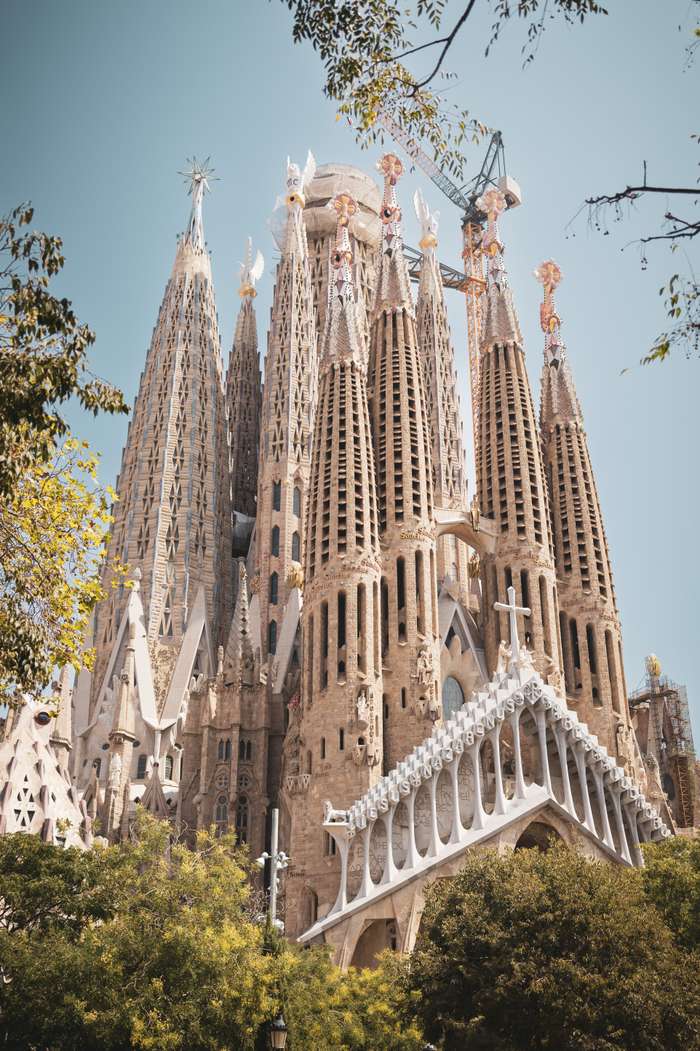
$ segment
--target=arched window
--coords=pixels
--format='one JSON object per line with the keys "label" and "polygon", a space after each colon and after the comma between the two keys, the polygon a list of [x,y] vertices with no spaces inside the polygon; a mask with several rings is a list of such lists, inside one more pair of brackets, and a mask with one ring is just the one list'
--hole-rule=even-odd
{"label": "arched window", "polygon": [[146,775],[147,767],[147,754],[139,754],[137,762],[137,766],[136,779],[145,779]]}
{"label": "arched window", "polygon": [[291,556],[293,561],[300,562],[301,558],[300,547],[300,537],[299,533],[295,531],[292,536]]}
{"label": "arched window", "polygon": [[236,831],[239,843],[244,843],[248,841],[249,823],[249,806],[247,796],[240,795],[237,802],[236,813]]}
{"label": "arched window", "polygon": [[280,532],[279,528],[276,524],[272,529],[271,534],[271,555],[276,557],[279,556],[280,540]]}
{"label": "arched window", "polygon": [[173,755],[167,754],[165,760],[165,780],[172,780],[173,774]]}
{"label": "arched window", "polygon": [[281,483],[282,482],[278,481],[273,483],[273,511],[279,511],[281,507]]}
{"label": "arched window", "polygon": [[277,624],[275,620],[269,622],[268,631],[268,652],[273,655],[276,653],[277,637]]}
{"label": "arched window", "polygon": [[450,675],[443,682],[442,693],[443,719],[446,721],[459,711],[464,703],[464,695],[461,687],[458,681]]}
{"label": "arched window", "polygon": [[225,744],[223,739],[219,739],[218,745],[217,756],[218,760],[224,760],[224,752]]}
{"label": "arched window", "polygon": [[278,576],[277,572],[273,572],[270,576],[269,583],[269,603],[272,605],[276,605],[278,601]]}
{"label": "arched window", "polygon": [[222,794],[217,797],[215,812],[215,820],[217,827],[220,831],[225,831],[228,824],[228,803],[226,795]]}
{"label": "arched window", "polygon": [[102,761],[100,756],[93,761],[93,765],[96,772],[96,775],[99,779],[101,770],[101,763]]}
{"label": "arched window", "polygon": [[252,757],[252,743],[249,739],[241,738],[239,741],[239,747],[238,754],[239,760],[250,761]]}
{"label": "arched window", "polygon": [[249,740],[247,740],[245,750],[245,759],[249,761],[252,759],[252,742]]}
{"label": "arched window", "polygon": [[293,513],[296,517],[300,517],[301,513],[301,491],[299,487],[295,485],[293,492]]}
{"label": "arched window", "polygon": [[225,742],[224,753],[224,758],[229,761],[231,757],[231,740],[227,738]]}

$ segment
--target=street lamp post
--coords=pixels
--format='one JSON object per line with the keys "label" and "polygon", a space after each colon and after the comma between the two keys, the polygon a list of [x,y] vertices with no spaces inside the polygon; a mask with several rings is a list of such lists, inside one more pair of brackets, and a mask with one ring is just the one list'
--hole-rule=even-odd
{"label": "street lamp post", "polygon": [[271,853],[264,852],[255,862],[263,870],[266,862],[270,861],[269,921],[271,926],[276,928],[282,932],[284,928],[283,922],[277,920],[277,897],[279,886],[279,880],[278,873],[287,868],[290,860],[286,853],[278,850],[278,836],[279,814],[278,808],[273,808],[271,812]]}
{"label": "street lamp post", "polygon": [[287,1041],[288,1030],[282,1012],[276,1018],[270,1025],[270,1045],[273,1050],[284,1051]]}

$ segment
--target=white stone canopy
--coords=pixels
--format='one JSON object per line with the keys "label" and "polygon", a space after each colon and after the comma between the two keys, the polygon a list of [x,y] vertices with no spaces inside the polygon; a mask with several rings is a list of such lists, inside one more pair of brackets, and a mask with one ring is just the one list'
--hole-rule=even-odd
{"label": "white stone canopy", "polygon": [[524,649],[508,669],[497,673],[486,690],[474,695],[470,701],[347,811],[336,810],[327,802],[323,827],[336,842],[341,861],[341,877],[336,901],[330,911],[299,938],[309,942],[352,914],[490,838],[511,823],[549,804],[612,859],[628,865],[642,865],[641,843],[668,837],[671,833],[638,787],[534,668],[529,654]]}

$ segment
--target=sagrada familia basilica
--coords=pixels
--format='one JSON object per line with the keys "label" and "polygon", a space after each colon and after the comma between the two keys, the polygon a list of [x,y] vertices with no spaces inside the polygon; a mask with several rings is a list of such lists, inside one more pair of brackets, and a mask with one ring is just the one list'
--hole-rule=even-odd
{"label": "sagrada familia basilica", "polygon": [[[207,171],[193,167],[191,219],[181,236],[144,367],[123,454],[105,582],[109,586],[93,620],[94,668],[71,687],[63,676],[61,713],[52,722],[38,703],[27,706],[0,746],[0,771],[9,770],[0,798],[0,830],[23,828],[63,842],[126,838],[139,804],[188,833],[206,826],[234,830],[255,857],[269,847],[270,811],[279,807],[281,844],[291,859],[282,886],[286,933],[305,942],[327,941],[342,965],[367,963],[386,945],[410,951],[418,928],[426,882],[458,871],[467,849],[543,845],[554,834],[593,858],[641,865],[641,845],[695,823],[695,775],[662,784],[662,761],[645,701],[644,752],[639,748],[639,713],[628,704],[620,624],[606,536],[580,407],[553,297],[561,273],[552,261],[540,265],[544,351],[540,413],[536,413],[497,220],[506,203],[497,185],[484,192],[486,279],[483,295],[475,494],[468,495],[455,364],[437,252],[437,223],[418,193],[422,259],[416,298],[410,284],[397,194],[403,165],[389,153],[379,163],[384,190],[356,167],[290,163],[276,230],[279,252],[262,384],[254,298],[264,262],[249,249],[241,273],[239,312],[228,367],[224,370],[202,211]],[[129,566],[129,578],[109,587],[114,558]]]}

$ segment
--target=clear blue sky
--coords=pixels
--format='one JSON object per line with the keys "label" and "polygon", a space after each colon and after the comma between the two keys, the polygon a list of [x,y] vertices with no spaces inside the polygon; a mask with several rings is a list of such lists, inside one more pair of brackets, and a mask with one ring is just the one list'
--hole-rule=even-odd
{"label": "clear blue sky", "polygon": [[[537,398],[542,355],[538,315],[540,289],[531,272],[544,258],[554,257],[566,275],[557,299],[584,414],[608,533],[623,624],[628,685],[639,683],[646,652],[656,651],[668,675],[688,685],[700,739],[700,676],[697,659],[699,362],[679,355],[668,365],[619,373],[636,362],[665,324],[658,289],[673,270],[689,265],[662,247],[649,247],[647,270],[640,268],[638,248],[621,246],[652,229],[666,202],[659,199],[601,237],[579,220],[569,238],[565,228],[587,194],[613,190],[638,179],[645,158],[653,183],[686,185],[697,176],[696,122],[700,66],[683,71],[692,5],[686,0],[610,0],[611,15],[581,26],[550,25],[533,66],[521,69],[522,28],[510,26],[488,60],[482,56],[491,16],[484,0],[446,63],[459,75],[449,94],[484,121],[503,130],[509,171],[522,187],[524,204],[502,222],[508,264],[526,342],[531,381]],[[67,262],[59,287],[97,334],[93,367],[133,398],[188,202],[178,172],[190,155],[211,156],[221,180],[206,203],[205,218],[226,355],[238,306],[237,264],[249,233],[267,257],[257,302],[261,348],[265,343],[275,251],[266,223],[282,183],[286,154],[302,160],[310,146],[319,160],[374,165],[379,153],[362,154],[321,93],[322,67],[310,48],[292,46],[289,14],[280,1],[192,0],[3,0],[3,160],[0,166],[0,210],[31,198],[39,227],[63,235]],[[409,243],[418,241],[410,201],[416,185],[442,214],[440,256],[459,267],[458,215],[427,179],[412,173],[400,185]],[[75,419],[76,429],[103,453],[103,479],[114,480],[127,425],[123,419]],[[467,409],[463,301],[453,293],[451,318]],[[472,173],[482,151],[473,149]]]}

